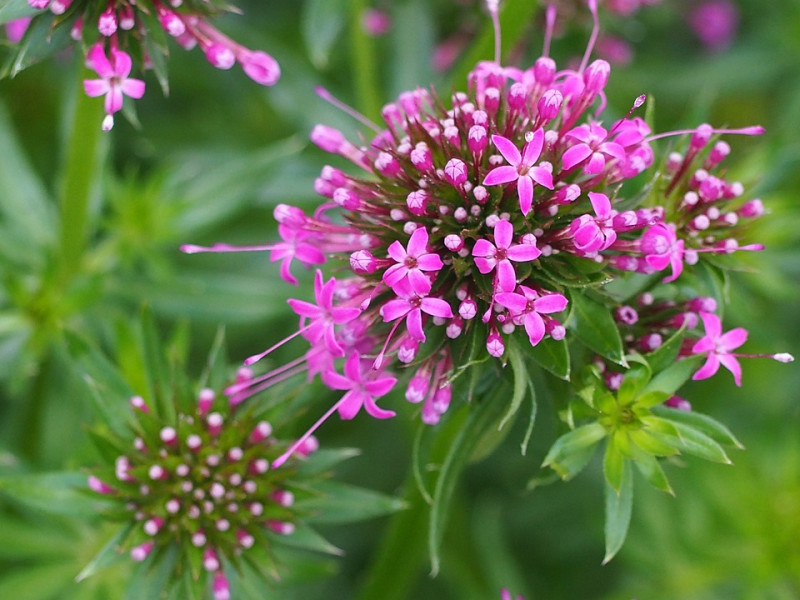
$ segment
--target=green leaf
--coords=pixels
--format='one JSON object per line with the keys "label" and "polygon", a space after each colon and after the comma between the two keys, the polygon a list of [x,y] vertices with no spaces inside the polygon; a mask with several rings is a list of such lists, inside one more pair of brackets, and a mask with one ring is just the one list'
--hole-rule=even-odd
{"label": "green leaf", "polygon": [[672,422],[677,431],[680,441],[680,449],[688,453],[710,461],[726,464],[732,464],[724,450],[718,443],[701,431],[683,423]]}
{"label": "green leaf", "polygon": [[313,529],[301,522],[296,525],[296,527],[292,534],[287,536],[280,536],[279,541],[284,545],[311,551],[338,556],[344,555],[344,551],[332,544]]}
{"label": "green leaf", "polygon": [[406,508],[406,503],[401,499],[386,495],[370,490],[335,481],[328,481],[315,485],[315,489],[321,496],[299,501],[295,505],[298,510],[308,511],[313,514],[306,518],[307,523],[348,523],[390,514]]}
{"label": "green leaf", "polygon": [[658,459],[652,455],[642,451],[637,451],[633,462],[645,478],[652,486],[661,491],[674,495],[673,491],[664,472],[659,463]]}
{"label": "green leaf", "polygon": [[51,515],[74,516],[85,516],[96,514],[100,501],[81,491],[87,489],[87,479],[85,475],[79,473],[63,472],[11,475],[0,478],[0,494],[11,498],[17,503],[25,507],[39,510]]}
{"label": "green leaf", "polygon": [[539,342],[540,343],[525,351],[527,356],[529,356],[543,368],[562,380],[569,380],[570,376],[570,358],[566,340],[557,341],[548,337]]}
{"label": "green leaf", "polygon": [[734,446],[740,449],[744,449],[744,447],[734,435],[726,426],[709,416],[692,411],[687,411],[664,407],[658,407],[652,412],[674,422],[676,421],[692,427],[708,436],[721,444],[725,445]]}
{"label": "green leaf", "polygon": [[33,19],[23,38],[13,49],[6,63],[0,72],[0,78],[13,77],[26,68],[47,57],[66,48],[72,40],[69,36],[69,27],[58,27],[53,29],[55,15],[45,12]]}
{"label": "green leaf", "polygon": [[607,564],[621,548],[626,538],[632,512],[633,496],[633,482],[630,463],[624,461],[619,493],[608,484],[605,485],[605,555],[602,564]]}
{"label": "green leaf", "polygon": [[305,3],[301,16],[303,37],[312,62],[316,68],[321,70],[327,67],[335,43],[345,25],[347,10],[347,0],[311,0]]}
{"label": "green leaf", "polygon": [[25,17],[31,16],[40,12],[40,11],[31,7],[26,0],[0,0],[0,25]]}
{"label": "green leaf", "polygon": [[166,360],[158,334],[154,317],[151,310],[146,306],[142,308],[141,321],[142,343],[143,355],[149,386],[152,391],[157,413],[165,422],[176,422],[175,405],[172,396],[172,390],[171,381],[167,367]]}
{"label": "green leaf", "polygon": [[618,495],[621,489],[625,458],[624,454],[619,448],[616,442],[617,437],[626,434],[623,432],[617,432],[610,437],[608,442],[604,456],[603,469],[605,480],[613,489]]}
{"label": "green leaf", "polygon": [[432,505],[433,501],[432,497],[428,489],[428,483],[425,471],[427,463],[424,457],[429,455],[434,432],[434,428],[420,421],[412,449],[411,466],[413,478],[418,490],[425,501],[428,505]]}
{"label": "green leaf", "polygon": [[666,369],[674,363],[677,357],[682,344],[685,333],[685,327],[682,327],[658,348],[654,351],[645,355],[645,358],[653,373],[658,373]]}
{"label": "green leaf", "polygon": [[670,395],[674,394],[691,376],[696,370],[701,357],[697,356],[692,356],[677,361],[670,367],[662,371],[653,377],[644,389],[645,393],[656,391]]}
{"label": "green leaf", "polygon": [[122,555],[121,550],[122,544],[130,532],[133,528],[134,524],[131,522],[114,535],[103,547],[99,552],[81,571],[75,578],[75,582],[80,582],[97,572],[115,563],[121,558],[127,558]]}
{"label": "green leaf", "polygon": [[629,405],[636,399],[649,381],[651,376],[650,369],[647,365],[637,364],[625,373],[621,384],[617,394],[617,398],[620,405]]}
{"label": "green leaf", "polygon": [[431,573],[434,577],[439,572],[440,560],[439,551],[443,537],[451,500],[460,474],[471,456],[482,432],[493,423],[501,413],[503,403],[484,399],[481,403],[469,407],[469,414],[450,447],[436,482],[430,516],[428,543],[431,562]]}
{"label": "green leaf", "polygon": [[511,340],[507,347],[509,362],[512,368],[514,377],[513,394],[507,411],[501,420],[498,426],[498,430],[502,430],[511,418],[516,414],[520,407],[525,396],[529,375],[517,343]]}
{"label": "green leaf", "polygon": [[604,426],[596,422],[579,427],[561,436],[553,445],[545,458],[542,467],[552,467],[564,480],[570,479],[579,473],[586,465],[594,452],[596,445],[608,434]]}
{"label": "green leaf", "polygon": [[570,296],[571,311],[569,319],[570,328],[580,340],[593,350],[612,361],[623,366],[628,367],[624,354],[624,350],[618,327],[608,307],[594,300],[584,293],[574,292]]}
{"label": "green leaf", "polygon": [[303,479],[309,479],[314,476],[328,473],[337,465],[345,461],[358,456],[361,454],[361,450],[354,448],[325,448],[316,451],[313,455],[314,459],[300,463],[297,469],[297,474]]}
{"label": "green leaf", "polygon": [[521,455],[526,455],[528,446],[533,430],[536,419],[538,407],[536,396],[536,391],[532,381],[528,380],[529,393],[528,395],[531,400],[531,410],[525,434],[521,443]]}

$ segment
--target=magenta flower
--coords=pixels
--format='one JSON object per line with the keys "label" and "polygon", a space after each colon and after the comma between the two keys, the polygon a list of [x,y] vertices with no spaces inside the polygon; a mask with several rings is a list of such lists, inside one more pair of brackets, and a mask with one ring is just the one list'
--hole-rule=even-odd
{"label": "magenta flower", "polygon": [[413,290],[407,280],[401,279],[393,289],[399,297],[388,301],[380,308],[380,315],[386,323],[405,317],[409,334],[420,342],[424,342],[426,338],[422,327],[422,313],[441,318],[453,318],[451,306],[442,298],[427,297],[425,293],[420,293]]}
{"label": "magenta flower", "polygon": [[584,167],[584,172],[588,174],[599,174],[606,168],[607,156],[614,158],[620,161],[624,161],[626,157],[625,149],[618,143],[605,141],[608,134],[605,129],[596,123],[592,123],[575,127],[564,135],[579,142],[565,151],[562,157],[563,169],[568,170],[588,159],[588,161]]}
{"label": "magenta flower", "polygon": [[515,227],[507,220],[499,220],[494,227],[494,243],[484,239],[477,240],[473,247],[472,254],[475,258],[475,263],[478,269],[482,274],[486,274],[497,268],[496,280],[498,284],[497,288],[505,292],[512,292],[516,286],[516,273],[510,261],[525,262],[535,260],[542,254],[535,244],[511,244]]}
{"label": "magenta flower", "polygon": [[315,264],[322,264],[326,261],[324,255],[317,246],[304,240],[313,238],[313,234],[288,224],[281,224],[278,228],[279,234],[284,241],[271,246],[270,258],[271,262],[281,261],[280,272],[281,277],[284,281],[297,285],[298,281],[290,271],[292,260],[296,258],[306,265]]}
{"label": "magenta flower", "polygon": [[336,280],[332,278],[324,284],[322,271],[317,270],[314,283],[316,305],[302,300],[294,299],[289,299],[288,302],[294,312],[301,316],[303,321],[309,319],[310,323],[301,327],[303,331],[303,336],[313,344],[323,343],[333,356],[344,356],[344,351],[336,339],[335,326],[349,322],[359,316],[361,309],[354,307],[333,307],[333,295],[336,288]]}
{"label": "magenta flower", "polygon": [[145,83],[141,80],[129,78],[132,66],[131,57],[126,53],[112,47],[110,51],[111,61],[106,57],[103,45],[98,43],[91,48],[87,55],[87,65],[99,75],[102,79],[84,80],[84,92],[91,97],[97,97],[105,94],[105,109],[106,115],[102,126],[103,130],[108,131],[113,127],[113,114],[121,110],[123,103],[123,95],[138,99],[142,97],[145,91]]}
{"label": "magenta flower", "polygon": [[681,275],[683,268],[684,240],[677,240],[674,230],[662,223],[658,223],[647,229],[640,240],[641,251],[645,254],[645,262],[655,270],[663,270],[670,264],[673,273],[661,280],[665,283],[673,281]]}
{"label": "magenta flower", "polygon": [[508,139],[499,135],[493,135],[491,140],[510,165],[496,167],[487,174],[482,185],[494,185],[510,183],[517,180],[517,189],[522,213],[527,216],[532,206],[534,182],[549,189],[553,189],[553,180],[551,171],[542,166],[533,166],[539,158],[544,144],[544,130],[540,128],[534,132],[526,134],[526,143],[521,154],[514,144]]}
{"label": "magenta flower", "polygon": [[524,286],[518,286],[521,293],[505,292],[495,294],[494,298],[496,302],[510,311],[515,320],[521,321],[525,328],[532,346],[536,346],[543,338],[545,334],[545,322],[541,315],[558,312],[566,308],[568,301],[565,296],[555,293],[541,296],[531,288]]}
{"label": "magenta flower", "polygon": [[741,367],[735,355],[730,352],[744,344],[748,334],[744,328],[736,328],[722,334],[721,322],[718,316],[712,313],[701,312],[700,316],[704,325],[706,335],[696,342],[691,350],[693,354],[708,353],[705,364],[693,375],[693,380],[707,379],[715,374],[721,364],[732,373],[737,386],[741,386]]}
{"label": "magenta flower", "polygon": [[[347,359],[344,366],[344,376],[334,371],[328,371],[322,374],[323,382],[332,389],[341,390],[348,390],[337,404],[337,409],[342,419],[348,420],[354,418],[362,406],[368,414],[379,419],[385,419],[395,416],[395,412],[383,409],[377,406],[375,399],[388,393],[394,386],[397,380],[393,377],[372,375],[365,380],[362,366],[362,362],[358,353],[353,353]],[[366,372],[373,374],[378,372],[369,367]]]}
{"label": "magenta flower", "polygon": [[586,253],[595,253],[609,248],[616,240],[617,235],[611,220],[613,216],[610,202],[606,194],[589,192],[588,195],[595,214],[595,219],[586,213],[571,223],[570,228],[575,246],[580,251]]}
{"label": "magenta flower", "polygon": [[444,266],[439,254],[428,252],[427,248],[429,236],[425,226],[415,229],[409,240],[406,248],[398,241],[394,241],[388,248],[388,254],[397,263],[388,268],[383,275],[383,282],[393,289],[402,280],[407,280],[413,291],[422,294],[427,294],[431,288],[431,282],[429,278],[424,272],[437,272]]}

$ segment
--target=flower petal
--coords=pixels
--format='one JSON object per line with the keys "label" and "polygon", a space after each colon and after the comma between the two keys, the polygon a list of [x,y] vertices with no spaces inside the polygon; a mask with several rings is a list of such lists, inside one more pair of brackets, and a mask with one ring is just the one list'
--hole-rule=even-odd
{"label": "flower petal", "polygon": [[541,127],[533,133],[532,140],[524,146],[523,151],[522,163],[530,168],[537,161],[542,151],[544,140],[544,132]]}
{"label": "flower petal", "polygon": [[483,185],[488,185],[488,186],[508,183],[516,180],[519,176],[516,167],[506,165],[497,167],[488,173],[484,180]]}
{"label": "flower petal", "polygon": [[429,236],[425,227],[420,227],[415,229],[410,238],[407,247],[407,254],[413,257],[417,257],[427,252],[427,247]]}
{"label": "flower petal", "polygon": [[110,87],[107,81],[102,79],[83,80],[84,90],[87,96],[92,97],[97,97],[109,92]]}
{"label": "flower petal", "polygon": [[492,142],[509,164],[515,167],[519,166],[522,162],[522,158],[520,153],[516,146],[508,139],[499,135],[492,135]]}
{"label": "flower petal", "polygon": [[[481,239],[476,241],[473,247],[472,251],[472,255],[476,257],[493,257],[496,253],[497,249],[494,244],[485,239]],[[485,271],[480,271],[483,273]]]}
{"label": "flower petal", "polygon": [[517,262],[526,262],[536,260],[541,255],[541,251],[533,244],[517,244],[507,249],[507,257],[511,260]]}
{"label": "flower petal", "polygon": [[529,172],[528,176],[532,178],[534,182],[535,182],[542,186],[552,190],[554,185],[551,171],[542,167],[532,167]]}
{"label": "flower petal", "polygon": [[720,363],[716,354],[712,352],[708,356],[705,363],[692,377],[693,380],[700,380],[709,378],[717,372]]}
{"label": "flower petal", "polygon": [[509,221],[502,219],[495,224],[493,231],[494,237],[494,243],[497,248],[508,248],[510,245],[513,237],[514,229],[513,225]]}
{"label": "flower petal", "polygon": [[533,181],[529,175],[523,175],[525,176],[520,176],[517,182],[517,190],[519,198],[521,211],[523,215],[527,216],[531,209],[533,197]]}
{"label": "flower petal", "polygon": [[388,255],[397,262],[400,263],[404,262],[408,255],[405,249],[399,241],[395,241],[387,248]]}
{"label": "flower petal", "polygon": [[399,299],[394,299],[387,302],[380,308],[380,314],[385,322],[393,321],[408,314],[412,308],[407,299],[397,298]]}
{"label": "flower petal", "polygon": [[422,298],[420,306],[421,310],[433,316],[444,318],[452,318],[453,316],[452,310],[449,304],[444,299],[439,298],[425,297],[427,298]]}
{"label": "flower petal", "polygon": [[566,150],[562,156],[562,165],[564,170],[569,170],[589,157],[592,153],[591,148],[586,144],[581,143]]}
{"label": "flower petal", "polygon": [[531,312],[526,315],[524,322],[524,326],[529,338],[529,340],[532,346],[536,346],[542,339],[545,333],[545,326],[542,317],[536,312]]}
{"label": "flower petal", "polygon": [[521,313],[525,311],[527,307],[527,299],[521,294],[510,292],[499,292],[494,295],[495,302],[515,313]]}
{"label": "flower petal", "polygon": [[497,267],[497,278],[499,289],[504,292],[512,292],[516,287],[516,274],[513,266],[509,260],[505,259],[498,262]]}
{"label": "flower petal", "polygon": [[742,374],[741,366],[736,357],[729,354],[719,354],[718,357],[719,362],[733,374],[735,384],[740,387]]}
{"label": "flower petal", "polygon": [[555,293],[553,294],[549,294],[536,299],[533,304],[535,310],[540,313],[551,313],[563,311],[566,308],[568,301],[566,297],[560,294]]}
{"label": "flower petal", "polygon": [[135,99],[141,98],[145,92],[145,82],[137,79],[125,79],[122,83],[122,90],[124,94]]}
{"label": "flower petal", "polygon": [[748,335],[748,331],[743,328],[735,328],[720,336],[717,342],[717,346],[722,350],[729,351],[738,348],[746,342]]}
{"label": "flower petal", "polygon": [[722,331],[720,318],[716,314],[707,312],[700,312],[700,316],[703,322],[706,336],[714,340],[720,337]]}

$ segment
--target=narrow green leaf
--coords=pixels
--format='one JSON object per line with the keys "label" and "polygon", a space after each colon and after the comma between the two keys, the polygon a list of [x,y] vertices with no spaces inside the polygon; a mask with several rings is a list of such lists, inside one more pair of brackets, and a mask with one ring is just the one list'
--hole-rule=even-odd
{"label": "narrow green leaf", "polygon": [[655,375],[645,387],[644,392],[651,392],[656,391],[672,395],[686,382],[697,369],[701,357],[697,356],[693,356],[679,360],[666,369]]}
{"label": "narrow green leaf", "polygon": [[619,493],[608,484],[605,485],[605,555],[602,564],[607,564],[617,553],[621,548],[626,538],[632,512],[633,496],[633,481],[630,463],[624,461]]}
{"label": "narrow green leaf", "polygon": [[674,363],[677,357],[682,344],[685,333],[685,326],[677,331],[656,350],[645,355],[645,358],[652,369],[652,373],[658,373],[666,369]]}
{"label": "narrow green leaf", "polygon": [[316,475],[324,474],[329,472],[337,465],[345,461],[360,455],[362,450],[354,448],[324,448],[314,452],[314,460],[301,462],[297,469],[298,476],[303,479],[309,479]]}
{"label": "narrow green leaf", "polygon": [[85,475],[79,473],[63,472],[51,473],[12,475],[0,478],[0,494],[10,498],[22,506],[42,511],[48,514],[66,516],[85,516],[96,514],[100,501],[80,491],[87,489],[87,479]]}
{"label": "narrow green leaf", "polygon": [[553,445],[545,458],[542,466],[552,468],[565,480],[570,479],[579,473],[586,465],[594,452],[596,445],[608,434],[604,426],[596,422],[579,427],[561,436]]}
{"label": "narrow green leaf", "polygon": [[167,422],[175,422],[175,405],[172,399],[172,391],[169,373],[154,317],[151,310],[146,306],[141,310],[141,319],[142,351],[150,387],[152,391],[157,413]]}
{"label": "narrow green leaf", "polygon": [[16,76],[19,72],[41,60],[62,50],[72,41],[69,35],[69,27],[58,27],[53,30],[52,26],[56,16],[45,11],[32,21],[23,38],[14,47],[0,73],[0,78]]}
{"label": "narrow green leaf", "polygon": [[331,555],[340,556],[344,554],[344,551],[332,544],[313,529],[301,522],[297,524],[292,535],[286,536],[280,536],[279,540],[281,544],[297,548]]}
{"label": "narrow green leaf", "polygon": [[428,543],[431,562],[431,574],[435,576],[439,572],[440,560],[439,551],[443,537],[451,500],[458,479],[472,453],[481,433],[495,421],[502,411],[502,402],[485,401],[469,407],[469,414],[461,429],[452,444],[442,467],[436,483],[431,510]]}
{"label": "narrow green leaf", "polygon": [[347,0],[311,0],[304,4],[301,17],[302,33],[311,61],[317,69],[326,69],[334,46],[345,25],[347,10]]}
{"label": "narrow green leaf", "polygon": [[674,409],[666,407],[659,407],[653,410],[654,414],[659,415],[672,421],[676,421],[692,427],[708,436],[719,443],[725,445],[734,446],[740,449],[744,449],[744,447],[734,435],[726,426],[709,416],[692,411],[686,411]]}
{"label": "narrow green leaf", "polygon": [[521,455],[526,455],[528,446],[533,430],[536,419],[538,407],[536,396],[536,391],[533,383],[530,379],[528,382],[529,392],[529,396],[531,400],[531,410],[529,419],[525,434],[521,443]]}
{"label": "narrow green leaf", "polygon": [[674,496],[674,493],[664,472],[657,458],[652,455],[642,451],[638,451],[633,462],[645,478],[654,488]]}
{"label": "narrow green leaf", "polygon": [[661,438],[653,435],[644,429],[636,430],[630,432],[630,438],[634,445],[643,451],[651,455],[658,456],[670,456],[676,454],[677,450],[674,446],[664,442]]}
{"label": "narrow green leaf", "polygon": [[103,547],[98,553],[81,571],[75,578],[75,582],[80,582],[97,572],[113,564],[123,557],[121,550],[122,544],[130,532],[133,528],[133,523],[129,523],[114,535]]}
{"label": "narrow green leaf", "polygon": [[320,496],[296,502],[296,509],[313,513],[305,519],[309,523],[348,523],[390,514],[406,508],[406,503],[401,499],[386,495],[370,490],[335,481],[326,481],[315,486],[316,490],[320,492]]}
{"label": "narrow green leaf", "polygon": [[517,344],[511,340],[507,347],[509,360],[513,372],[514,380],[512,397],[507,411],[501,420],[498,426],[498,430],[502,430],[509,420],[516,414],[520,407],[524,398],[527,387],[527,382],[529,379],[529,375]]}
{"label": "narrow green leaf", "polygon": [[569,380],[571,367],[569,354],[566,340],[556,341],[549,337],[539,342],[540,343],[526,351],[526,355],[531,357],[538,364],[543,368],[557,377],[564,380]]}
{"label": "narrow green leaf", "polygon": [[412,448],[411,466],[413,478],[418,490],[425,501],[429,505],[433,505],[433,500],[428,488],[428,483],[425,471],[426,471],[427,462],[425,458],[429,455],[434,429],[421,421],[418,425],[418,430]]}
{"label": "narrow green leaf", "polygon": [[623,366],[628,367],[624,354],[624,350],[618,327],[608,307],[594,300],[584,293],[580,292],[573,292],[570,297],[571,311],[568,324],[571,331],[584,343],[591,349],[612,361]]}
{"label": "narrow green leaf", "polygon": [[26,0],[0,0],[0,25],[25,17],[31,16],[36,14],[40,11],[31,7]]}
{"label": "narrow green leaf", "polygon": [[617,395],[617,399],[621,405],[628,405],[632,403],[650,380],[651,374],[649,366],[641,364],[637,364],[625,373]]}
{"label": "narrow green leaf", "polygon": [[679,436],[680,442],[680,448],[687,453],[694,455],[709,461],[727,464],[732,464],[724,450],[718,443],[701,431],[689,425],[683,423],[673,422]]}
{"label": "narrow green leaf", "polygon": [[626,433],[617,431],[613,436],[610,437],[608,442],[604,456],[603,468],[605,480],[613,489],[618,494],[621,489],[625,457],[616,442],[617,437]]}

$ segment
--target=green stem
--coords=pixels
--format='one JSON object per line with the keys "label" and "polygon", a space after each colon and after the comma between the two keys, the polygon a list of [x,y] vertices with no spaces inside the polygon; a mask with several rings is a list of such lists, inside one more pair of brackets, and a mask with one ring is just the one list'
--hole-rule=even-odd
{"label": "green stem", "polygon": [[377,75],[376,53],[372,38],[365,32],[361,22],[362,16],[367,6],[366,0],[350,0],[350,25],[351,57],[352,71],[354,75],[359,110],[372,119],[380,118],[380,88]]}
{"label": "green stem", "polygon": [[58,192],[61,209],[61,221],[60,242],[62,274],[65,280],[69,280],[79,267],[89,235],[89,220],[90,200],[100,182],[100,174],[107,145],[104,140],[101,125],[103,113],[103,100],[86,96],[80,82],[83,78],[85,67],[79,70],[79,79],[72,105],[71,120],[67,129]]}

